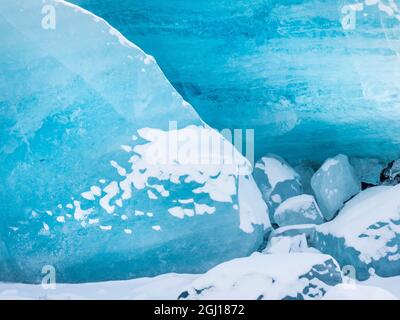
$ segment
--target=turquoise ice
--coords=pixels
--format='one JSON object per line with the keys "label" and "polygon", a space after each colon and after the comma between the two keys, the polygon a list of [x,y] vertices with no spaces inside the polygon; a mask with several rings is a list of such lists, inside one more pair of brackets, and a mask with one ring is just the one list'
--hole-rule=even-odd
{"label": "turquoise ice", "polygon": [[322,212],[326,220],[331,220],[335,215],[343,206],[346,201],[361,191],[361,183],[358,176],[356,174],[354,168],[350,165],[348,157],[344,155],[339,155],[335,157],[326,160],[319,170],[312,176],[311,184]]}
{"label": "turquoise ice", "polygon": [[400,275],[400,215],[399,211],[400,199],[400,184],[394,187],[388,186],[381,186],[367,189],[349,201],[334,220],[316,227],[316,232],[311,234],[309,238],[309,244],[321,251],[334,257],[340,264],[344,268],[351,272],[351,276],[360,280],[364,280],[375,274],[384,277],[396,276]]}
{"label": "turquoise ice", "polygon": [[311,179],[315,172],[315,170],[313,167],[313,163],[306,162],[302,162],[293,169],[300,175],[300,179],[303,189],[304,194],[313,195],[314,193],[311,186]]}
{"label": "turquoise ice", "polygon": [[400,124],[399,103],[400,81],[399,55],[400,17],[396,1],[336,0],[256,0],[242,1],[220,0],[145,0],[71,0],[105,18],[141,47],[155,56],[161,67],[178,91],[196,108],[203,119],[214,128],[255,128],[256,160],[268,153],[278,154],[295,166],[299,160],[315,160],[319,162],[340,153],[352,156],[394,160],[399,156]]}
{"label": "turquoise ice", "polygon": [[324,218],[314,197],[310,195],[303,194],[303,195],[293,197],[288,199],[281,203],[275,211],[274,216],[274,221],[281,227],[289,225],[312,224],[320,224],[324,222]]}
{"label": "turquoise ice", "polygon": [[[180,156],[195,152],[204,145],[195,139],[199,136],[230,146],[216,131],[210,129],[166,79],[152,56],[146,54],[103,20],[92,14],[64,1],[16,0],[0,2],[0,29],[1,35],[0,58],[1,75],[0,84],[0,281],[36,282],[41,280],[43,266],[54,266],[58,282],[75,282],[130,278],[170,272],[196,273],[205,271],[219,263],[233,258],[247,255],[258,248],[269,225],[267,208],[250,174],[250,163],[232,149],[236,161],[230,164],[224,154],[205,149],[191,162]],[[185,141],[181,138],[193,137],[193,141]]]}
{"label": "turquoise ice", "polygon": [[285,160],[278,156],[270,154],[261,158],[255,165],[253,175],[258,187],[261,191],[263,198],[268,205],[270,220],[274,222],[274,214],[277,207],[286,200],[292,197],[302,194],[303,190],[300,176]]}
{"label": "turquoise ice", "polygon": [[380,178],[382,172],[387,165],[386,163],[378,159],[350,158],[350,163],[354,169],[354,170],[360,181],[368,184],[377,185],[381,184]]}
{"label": "turquoise ice", "polygon": [[[382,166],[399,157],[400,126],[399,99],[400,86],[399,51],[400,10],[393,1],[319,0],[254,0],[250,1],[206,0],[191,1],[179,0],[72,0],[109,22],[60,0],[2,0],[0,8],[0,281],[38,282],[42,277],[42,267],[55,266],[58,281],[75,282],[130,278],[170,272],[205,272],[219,263],[242,256],[264,247],[276,209],[291,198],[313,193],[325,219],[333,221],[320,225],[291,226],[276,230],[273,235],[283,235],[282,247],[303,247],[305,234],[308,245],[331,255],[343,266],[355,267],[358,278],[363,279],[374,273],[384,276],[399,275],[399,217],[398,188],[368,190],[357,196],[362,182],[377,184]],[[194,165],[186,153],[205,146],[195,138],[202,136],[225,145],[225,141],[215,129],[255,129],[255,159],[263,157],[256,166],[253,180],[249,162],[233,150],[235,163],[218,152],[195,154]],[[326,162],[311,181],[311,174],[328,158]],[[216,159],[219,164],[207,165],[207,158]],[[304,223],[309,221],[293,219],[290,223]],[[331,158],[340,153],[348,155],[350,163],[345,156]]]}

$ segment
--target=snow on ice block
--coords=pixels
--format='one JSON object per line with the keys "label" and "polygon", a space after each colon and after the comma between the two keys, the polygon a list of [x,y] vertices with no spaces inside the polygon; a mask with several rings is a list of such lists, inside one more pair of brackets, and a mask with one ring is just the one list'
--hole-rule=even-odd
{"label": "snow on ice block", "polygon": [[329,254],[337,260],[342,267],[349,266],[356,272],[355,276],[360,280],[366,280],[372,273],[384,277],[400,275],[400,191],[400,185],[393,187],[383,186],[367,189],[348,202],[333,221],[317,226],[309,244],[324,253]]}
{"label": "snow on ice block", "polygon": [[283,159],[278,156],[270,154],[262,158],[256,163],[253,175],[256,182],[261,191],[263,198],[267,204],[269,209],[269,215],[272,222],[275,210],[282,202],[291,197],[299,195],[302,193],[302,186],[300,181],[300,177],[292,167]]}
{"label": "snow on ice block", "polygon": [[314,176],[315,171],[312,166],[312,163],[304,162],[302,162],[293,169],[300,175],[300,179],[303,189],[303,193],[312,195],[314,193],[311,186],[311,181],[313,174]]}
{"label": "snow on ice block", "polygon": [[352,167],[347,156],[343,155],[339,155],[325,161],[321,168],[313,175],[311,182],[312,187],[321,210],[326,220],[331,220],[343,206],[345,202],[353,196],[361,191],[361,184]]}
{"label": "snow on ice block", "polygon": [[308,244],[306,234],[300,234],[292,237],[290,236],[277,236],[271,237],[265,250],[263,250],[263,253],[273,254],[278,253],[282,253],[305,252],[320,252],[313,248],[308,247]]}
{"label": "snow on ice block", "polygon": [[236,151],[220,153],[206,142],[224,146],[224,151],[233,147],[220,134],[206,126],[193,109],[174,89],[165,77],[153,58],[130,42],[103,20],[87,11],[63,1],[17,0],[0,2],[0,28],[2,44],[0,48],[1,79],[0,84],[0,281],[40,282],[42,277],[42,268],[47,265],[54,266],[58,282],[82,282],[150,276],[170,272],[201,273],[221,262],[250,254],[262,244],[265,229],[269,227],[267,208],[251,176],[249,162]]}
{"label": "snow on ice block", "polygon": [[292,299],[319,299],[325,294],[328,288],[342,282],[342,276],[338,265],[332,257],[326,255],[311,253],[271,254],[255,253],[249,257],[237,259],[221,264],[195,280],[187,291],[182,292],[178,299],[204,299],[208,300],[221,299],[271,300]]}
{"label": "snow on ice block", "polygon": [[310,224],[320,224],[324,222],[324,219],[318,205],[315,200],[314,196],[310,195],[300,195],[288,199],[283,202],[276,210],[274,214],[274,221],[281,227],[289,225]]}
{"label": "snow on ice block", "polygon": [[316,225],[315,224],[311,224],[305,225],[307,224],[303,224],[299,225],[291,225],[274,229],[270,234],[270,238],[276,236],[293,236],[300,235],[304,234],[309,238],[315,230]]}
{"label": "snow on ice block", "polygon": [[266,247],[262,252],[267,253],[280,253],[303,252],[315,252],[319,253],[321,252],[308,244],[314,236],[316,224],[301,224],[299,225],[290,225],[278,228],[273,230],[269,235]]}

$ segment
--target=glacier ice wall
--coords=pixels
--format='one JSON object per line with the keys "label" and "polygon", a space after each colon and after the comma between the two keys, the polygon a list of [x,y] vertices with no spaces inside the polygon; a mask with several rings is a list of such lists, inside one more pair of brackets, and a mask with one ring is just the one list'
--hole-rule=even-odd
{"label": "glacier ice wall", "polygon": [[400,133],[399,88],[400,84],[399,43],[400,21],[396,1],[310,0],[254,0],[250,1],[208,0],[189,1],[181,0],[158,1],[120,0],[72,0],[104,17],[148,52],[152,53],[177,90],[196,107],[203,119],[215,128],[256,128],[256,153],[258,157],[270,152],[278,154],[293,162],[299,159],[311,159],[320,161],[340,153],[356,156],[368,156],[388,160],[398,157]]}
{"label": "glacier ice wall", "polygon": [[[237,162],[227,166],[219,153],[213,154],[220,162],[198,166],[184,163],[177,157],[179,149],[198,146],[178,139],[179,134],[186,138],[200,133],[215,141],[227,142],[215,131],[210,130],[167,80],[153,58],[131,43],[101,18],[61,0],[0,1],[0,142],[0,281],[37,282],[42,278],[42,268],[48,264],[56,268],[58,282],[79,282],[147,276],[168,272],[202,272],[223,261],[250,253],[258,248],[269,225],[267,209],[251,176],[238,176],[238,169],[249,169],[249,163],[235,152]],[[168,159],[162,159],[167,137],[176,140]],[[176,127],[171,128],[171,121],[176,121]]]}

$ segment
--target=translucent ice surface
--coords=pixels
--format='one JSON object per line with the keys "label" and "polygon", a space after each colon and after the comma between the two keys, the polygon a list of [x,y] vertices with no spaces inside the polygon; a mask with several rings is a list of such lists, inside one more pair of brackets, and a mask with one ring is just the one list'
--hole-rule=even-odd
{"label": "translucent ice surface", "polygon": [[161,67],[176,88],[198,111],[204,120],[216,128],[255,128],[256,158],[272,152],[280,155],[296,166],[294,160],[313,159],[320,162],[339,153],[355,156],[390,160],[398,158],[400,137],[400,81],[399,45],[400,27],[398,1],[342,0],[256,0],[242,1],[220,0],[145,0],[72,0],[107,19],[133,41],[155,56]]}
{"label": "translucent ice surface", "polygon": [[400,241],[400,215],[399,211],[400,201],[400,185],[394,187],[384,186],[367,189],[349,201],[334,220],[322,225],[317,226],[315,237],[311,242],[319,250],[336,258],[342,267],[347,266],[353,273],[353,277],[363,280],[374,274],[384,277],[399,275],[400,265],[400,255],[399,251]]}
{"label": "translucent ice surface", "polygon": [[290,198],[301,194],[303,189],[300,181],[301,177],[295,171],[285,160],[278,156],[270,154],[263,157],[255,164],[253,175],[257,185],[262,193],[263,198],[268,205],[270,220],[274,222],[274,213],[277,207],[284,201]]}
{"label": "translucent ice surface", "polygon": [[[219,263],[235,257],[248,255],[259,247],[269,223],[266,206],[251,176],[250,164],[217,132],[208,128],[193,109],[175,90],[162,73],[153,57],[146,54],[103,20],[94,15],[64,1],[17,0],[0,2],[0,68],[0,281],[38,282],[44,271],[54,268],[59,282],[77,282],[150,276],[168,272],[203,272]],[[207,141],[219,142],[231,151],[231,155],[209,147]]]}
{"label": "translucent ice surface", "polygon": [[274,221],[281,227],[289,225],[310,224],[320,224],[325,221],[323,216],[314,197],[311,195],[303,195],[297,196],[287,199],[276,209],[274,216]]}
{"label": "translucent ice surface", "polygon": [[381,174],[384,169],[387,165],[385,163],[376,159],[351,158],[350,163],[354,169],[355,173],[359,177],[360,181],[369,184],[376,185],[380,184],[380,180]]}
{"label": "translucent ice surface", "polygon": [[353,196],[361,191],[361,183],[353,167],[350,165],[348,157],[343,155],[339,155],[337,156],[326,160],[319,170],[313,175],[311,182],[316,198],[324,216],[327,220],[331,220],[335,215],[343,206],[345,202]]}

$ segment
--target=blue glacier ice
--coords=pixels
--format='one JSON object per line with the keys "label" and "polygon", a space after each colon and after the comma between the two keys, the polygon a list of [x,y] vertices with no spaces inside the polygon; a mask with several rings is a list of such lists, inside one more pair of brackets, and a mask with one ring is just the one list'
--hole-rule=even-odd
{"label": "blue glacier ice", "polygon": [[349,161],[348,157],[344,155],[340,155],[326,160],[319,170],[312,176],[311,184],[322,212],[326,220],[331,220],[335,215],[343,206],[346,201],[361,191],[361,183]]}
{"label": "blue glacier ice", "polygon": [[400,200],[400,185],[395,186],[380,186],[367,189],[349,201],[334,220],[316,227],[315,232],[310,234],[309,244],[322,252],[333,256],[342,266],[354,269],[355,277],[360,280],[364,280],[375,274],[382,277],[396,276],[400,274]]}
{"label": "blue glacier ice", "polygon": [[315,169],[313,168],[314,164],[314,163],[301,162],[301,163],[294,167],[294,169],[300,176],[300,180],[303,188],[303,192],[306,194],[313,195],[314,191],[312,190],[311,181],[312,177],[315,173]]}
{"label": "blue glacier ice", "polygon": [[313,248],[309,248],[308,245],[307,239],[305,234],[301,234],[294,236],[274,236],[269,239],[268,245],[263,251],[263,253],[272,254],[290,253],[309,252],[320,252]]}
{"label": "blue glacier ice", "polygon": [[[203,273],[218,264],[262,249],[287,252],[318,250],[333,257],[343,266],[354,267],[358,278],[362,280],[375,273],[382,276],[399,275],[399,186],[382,186],[368,189],[357,195],[366,184],[379,184],[381,169],[400,155],[400,70],[399,65],[400,10],[394,1],[374,0],[199,0],[195,1],[175,0],[70,0],[90,11],[61,0],[2,0],[0,7],[0,281],[39,282],[48,266],[55,267],[58,282],[83,282],[151,276],[166,272]],[[255,172],[251,174],[252,151],[247,162],[222,135],[213,129],[255,129]],[[279,221],[277,211],[289,198],[314,195],[327,223],[315,225],[323,221],[315,209],[312,221],[292,215],[299,210],[283,210],[285,219]],[[199,296],[212,297],[214,282],[206,276],[186,293],[190,298]],[[275,280],[275,274],[264,275],[264,270],[254,276],[243,271],[244,284]],[[296,276],[291,284],[299,288],[290,298],[314,297],[302,287],[296,270],[286,270]],[[389,164],[386,185],[396,185],[399,180],[398,170]],[[216,283],[216,291],[224,294],[233,288],[237,278],[231,277],[232,282]],[[276,226],[298,223],[313,223],[281,227],[269,234],[271,223]],[[261,257],[262,265],[287,262]],[[211,141],[229,150],[228,154],[207,145]],[[249,294],[268,297],[264,287]],[[312,282],[311,286],[320,296],[325,292]],[[242,264],[254,271],[252,258]],[[237,288],[246,294],[246,284]]]}
{"label": "blue glacier ice", "polygon": [[282,202],[279,206],[275,211],[274,216],[274,221],[281,227],[289,225],[312,224],[320,224],[325,221],[323,216],[314,197],[315,196],[303,194],[298,196],[292,197]]}
{"label": "blue glacier ice", "polygon": [[274,222],[274,215],[275,211],[280,204],[290,198],[302,194],[303,190],[300,180],[302,179],[299,174],[282,158],[276,155],[268,154],[260,159],[255,165],[253,175],[258,187],[261,191],[263,198],[268,205],[270,220]]}
{"label": "blue glacier ice", "polygon": [[372,185],[376,185],[380,184],[380,180],[382,172],[386,166],[384,162],[378,159],[358,158],[350,158],[350,163],[354,169],[355,172],[361,182]]}
{"label": "blue glacier ice", "polygon": [[[348,155],[354,168],[357,190],[341,190],[346,195],[332,207],[326,209],[321,195],[315,194],[325,218],[331,219],[359,189],[358,183],[376,184],[381,165],[400,157],[400,115],[399,110],[400,74],[399,61],[400,11],[394,1],[370,0],[255,0],[248,1],[208,0],[189,1],[179,0],[162,1],[158,0],[138,1],[134,0],[72,0],[84,7],[104,17],[140,46],[155,56],[162,69],[178,92],[194,106],[204,120],[214,128],[255,128],[255,159],[271,153],[278,154],[291,163],[299,174],[303,190],[298,193],[314,194],[309,185],[310,172],[320,167],[325,160],[340,154]],[[366,265],[359,262],[357,248],[346,245],[343,237],[330,236],[320,237],[319,249],[334,253],[338,261],[360,266],[363,278],[368,274]],[[270,197],[271,189],[262,170],[256,170],[256,180],[268,205],[271,219],[280,199],[274,204]],[[385,271],[384,260],[376,258],[382,274],[397,274],[390,263]],[[311,239],[314,233],[315,227],[311,227],[306,239]],[[363,232],[354,231],[353,237],[364,237]],[[300,230],[293,227],[286,232],[296,234]],[[305,161],[312,163],[306,171],[302,165]],[[322,245],[328,239],[331,247]],[[385,220],[394,231],[395,225]],[[357,226],[359,221],[352,221],[351,225]]]}
{"label": "blue glacier ice", "polygon": [[332,256],[340,265],[342,269],[350,272],[350,276],[364,281],[373,275],[383,277],[400,276],[400,227],[400,214],[399,210],[400,202],[400,185],[395,186],[379,186],[366,189],[347,202],[344,207],[333,220],[319,225],[312,224],[306,225],[291,225],[279,228],[270,233],[267,246],[264,252],[269,253],[311,252],[314,248],[319,252]]}
{"label": "blue glacier ice", "polygon": [[390,161],[399,157],[400,126],[399,99],[400,86],[399,49],[398,41],[400,34],[399,10],[395,6],[395,1],[335,0],[251,0],[247,1],[213,0],[186,1],[182,0],[100,0],[71,0],[105,18],[146,51],[155,56],[162,69],[175,87],[197,110],[203,119],[214,128],[255,128],[256,160],[269,152],[278,154],[295,166],[298,160],[315,160],[319,162],[340,153],[354,157],[374,158]]}
{"label": "blue glacier ice", "polygon": [[314,239],[316,230],[316,224],[301,224],[297,225],[290,225],[278,228],[273,230],[269,235],[267,245],[262,252],[271,254],[280,253],[305,252],[318,253],[322,253],[318,250],[312,246],[312,240]]}
{"label": "blue glacier ice", "polygon": [[[0,69],[0,281],[37,282],[41,280],[43,266],[54,266],[58,282],[76,282],[121,279],[171,272],[197,273],[205,271],[223,261],[250,254],[260,246],[269,223],[266,205],[250,173],[250,163],[233,149],[234,161],[220,151],[210,150],[206,142],[210,140],[233,148],[217,131],[211,130],[166,79],[154,59],[125,38],[101,18],[64,1],[15,0],[0,2]],[[197,147],[206,148],[196,155]]]}
{"label": "blue glacier ice", "polygon": [[274,229],[269,235],[269,239],[271,239],[274,237],[295,237],[301,235],[305,235],[308,241],[314,234],[316,225],[314,224],[302,224],[300,225],[291,225]]}

